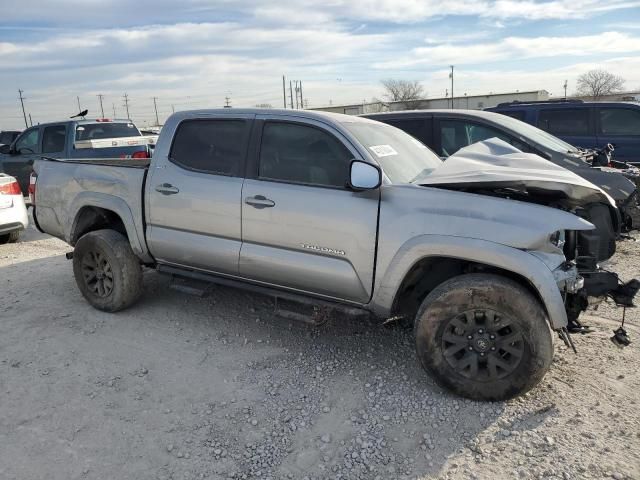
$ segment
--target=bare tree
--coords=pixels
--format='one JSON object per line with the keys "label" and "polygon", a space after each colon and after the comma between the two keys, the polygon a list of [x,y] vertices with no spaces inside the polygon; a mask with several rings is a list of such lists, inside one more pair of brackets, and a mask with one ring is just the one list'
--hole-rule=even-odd
{"label": "bare tree", "polygon": [[622,77],[613,74],[601,69],[595,69],[579,76],[577,82],[577,91],[578,95],[590,97],[596,100],[603,96],[621,91],[624,85],[625,81]]}
{"label": "bare tree", "polygon": [[418,107],[424,95],[424,90],[422,85],[417,81],[386,79],[381,81],[381,82],[385,90],[384,98],[390,102],[402,102],[407,109],[416,108]]}
{"label": "bare tree", "polygon": [[254,106],[257,108],[269,108],[269,109],[273,108],[273,105],[269,103],[261,103]]}

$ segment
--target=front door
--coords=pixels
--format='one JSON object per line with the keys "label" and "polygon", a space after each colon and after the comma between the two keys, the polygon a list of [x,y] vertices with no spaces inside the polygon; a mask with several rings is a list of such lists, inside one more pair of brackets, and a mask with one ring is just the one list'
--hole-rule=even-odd
{"label": "front door", "polygon": [[244,165],[253,115],[221,115],[207,118],[185,119],[177,126],[169,155],[164,157],[155,157],[147,182],[147,241],[150,252],[159,262],[199,269],[217,273],[237,275],[241,238],[241,199]]}
{"label": "front door", "polygon": [[254,159],[255,167],[247,174],[242,194],[242,248],[240,258],[240,275],[251,280],[327,297],[361,303],[369,302],[372,291],[376,243],[379,191],[355,192],[346,188],[350,163],[353,158],[359,158],[357,151],[337,132],[319,122],[283,117],[266,117],[255,126],[262,129],[259,151]]}
{"label": "front door", "polygon": [[4,155],[2,161],[2,166],[5,173],[14,177],[17,179],[23,194],[26,195],[33,164],[35,159],[40,158],[41,149],[40,134],[40,127],[32,127],[23,132],[14,143],[12,153]]}

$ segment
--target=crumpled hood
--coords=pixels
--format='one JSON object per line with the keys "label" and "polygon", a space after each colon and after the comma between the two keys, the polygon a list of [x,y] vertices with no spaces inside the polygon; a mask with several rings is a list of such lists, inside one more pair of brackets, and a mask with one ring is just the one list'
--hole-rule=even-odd
{"label": "crumpled hood", "polygon": [[511,145],[497,138],[492,138],[463,148],[447,159],[427,177],[420,181],[421,185],[450,188],[463,190],[469,188],[509,188],[524,192],[562,199],[576,206],[593,202],[605,203],[615,207],[615,201],[602,189],[574,173],[536,155],[522,152]]}

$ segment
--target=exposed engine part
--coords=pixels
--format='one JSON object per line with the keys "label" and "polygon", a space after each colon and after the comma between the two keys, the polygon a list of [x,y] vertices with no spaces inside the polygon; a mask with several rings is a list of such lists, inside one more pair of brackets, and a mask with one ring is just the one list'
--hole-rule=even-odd
{"label": "exposed engine part", "polygon": [[617,329],[613,331],[614,334],[611,339],[613,343],[620,347],[624,347],[630,345],[631,341],[624,327],[626,312],[626,306],[623,309],[623,316],[621,326]]}
{"label": "exposed engine part", "polygon": [[575,354],[577,354],[577,350],[570,336],[570,334],[566,327],[564,327],[558,331],[558,336],[562,339],[566,346],[572,349]]}

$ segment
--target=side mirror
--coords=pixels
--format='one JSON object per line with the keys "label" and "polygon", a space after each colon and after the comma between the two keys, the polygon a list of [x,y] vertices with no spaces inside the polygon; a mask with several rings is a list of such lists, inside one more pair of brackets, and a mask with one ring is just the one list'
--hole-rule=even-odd
{"label": "side mirror", "polygon": [[10,150],[10,145],[5,144],[5,145],[0,146],[0,154],[10,154],[11,148]]}
{"label": "side mirror", "polygon": [[381,184],[382,176],[380,168],[374,165],[358,160],[352,160],[350,167],[350,172],[349,187],[356,191],[370,190],[378,188]]}

